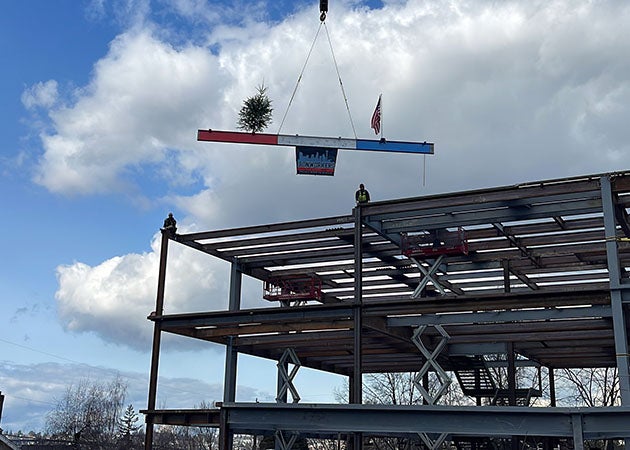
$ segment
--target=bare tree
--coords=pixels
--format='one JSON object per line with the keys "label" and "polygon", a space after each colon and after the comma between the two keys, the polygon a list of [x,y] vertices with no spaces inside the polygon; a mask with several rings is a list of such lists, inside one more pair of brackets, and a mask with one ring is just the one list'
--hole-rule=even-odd
{"label": "bare tree", "polygon": [[[363,392],[363,402],[367,404],[410,405],[418,405],[423,404],[423,398],[415,381],[418,376],[418,372],[401,372],[399,373],[374,373],[364,375]],[[378,450],[407,450],[417,446],[419,439],[383,437],[369,437],[369,445]],[[440,398],[440,404],[459,405],[472,404],[471,400],[464,396],[457,382],[453,379]],[[428,373],[428,386],[425,387],[431,396],[435,396],[441,386],[439,379],[434,373]],[[336,400],[341,403],[347,402],[348,385],[346,381],[341,389],[335,389],[334,394]],[[335,441],[331,441],[329,444],[336,445]]]}
{"label": "bare tree", "polygon": [[619,382],[617,368],[589,368],[584,369],[564,369],[557,372],[557,377],[561,385],[560,388],[564,395],[559,401],[569,406],[582,406],[593,407],[612,406],[619,405],[620,401]]}
{"label": "bare tree", "polygon": [[[557,392],[562,392],[562,397],[558,399],[558,403],[567,406],[578,406],[595,407],[616,406],[620,404],[620,396],[618,370],[614,368],[598,368],[564,369],[557,372]],[[609,450],[623,444],[610,440],[595,440],[589,442],[589,447],[593,449],[604,449]]]}
{"label": "bare tree", "polygon": [[[207,427],[181,426],[156,426],[153,442],[153,448],[158,449],[199,450],[211,450],[218,449],[219,445],[218,432],[217,428]],[[211,404],[204,401],[192,407],[196,409],[207,409],[211,408]],[[235,436],[235,448],[247,448],[247,450],[251,450],[251,446],[238,447],[238,441]]]}
{"label": "bare tree", "polygon": [[88,449],[101,449],[113,445],[116,435],[118,420],[121,414],[127,387],[120,377],[117,377],[109,383],[100,383],[88,380],[82,380],[76,385],[71,385],[52,411],[47,414],[46,421],[47,432],[55,437],[72,440],[77,447]]}

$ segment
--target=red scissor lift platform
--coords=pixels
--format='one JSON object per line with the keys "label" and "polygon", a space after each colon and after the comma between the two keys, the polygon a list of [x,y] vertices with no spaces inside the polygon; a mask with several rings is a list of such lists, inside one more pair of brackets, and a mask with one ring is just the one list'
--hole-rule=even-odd
{"label": "red scissor lift platform", "polygon": [[419,257],[423,259],[431,256],[448,255],[468,254],[468,243],[465,230],[460,227],[454,231],[442,230],[438,230],[427,232],[420,234],[410,235],[403,233],[401,237],[401,248],[402,254],[408,257]]}
{"label": "red scissor lift platform", "polygon": [[322,282],[320,278],[315,276],[294,276],[290,277],[277,277],[264,281],[263,288],[263,298],[267,300],[276,301],[299,301],[316,300],[320,301],[322,298]]}

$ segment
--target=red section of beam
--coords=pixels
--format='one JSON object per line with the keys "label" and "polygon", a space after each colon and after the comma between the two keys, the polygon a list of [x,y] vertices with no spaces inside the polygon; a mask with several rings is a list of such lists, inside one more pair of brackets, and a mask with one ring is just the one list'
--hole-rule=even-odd
{"label": "red section of beam", "polygon": [[278,145],[278,135],[260,133],[238,132],[211,130],[198,130],[198,141],[224,142],[237,143],[253,144]]}

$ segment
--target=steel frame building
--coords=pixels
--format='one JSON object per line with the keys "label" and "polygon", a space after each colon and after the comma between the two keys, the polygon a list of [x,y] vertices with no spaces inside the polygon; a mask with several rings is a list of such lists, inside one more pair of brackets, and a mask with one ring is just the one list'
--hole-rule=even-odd
{"label": "steel frame building", "polygon": [[[630,439],[630,394],[627,305],[630,300],[628,272],[630,265],[630,172],[617,172],[487,189],[369,203],[355,207],[351,215],[186,234],[163,232],[156,309],[148,318],[155,324],[148,405],[146,449],[152,448],[154,424],[219,426],[222,450],[231,449],[233,433],[274,434],[286,450],[297,436],[344,437],[358,450],[366,435],[420,437],[429,449],[454,436],[505,437],[518,446],[518,435],[573,439],[575,448],[582,449],[584,439]],[[211,409],[156,410],[156,400],[161,333],[171,333],[225,345],[226,356],[223,404]],[[231,268],[228,310],[166,315],[163,311],[168,248],[170,241],[227,261]],[[439,397],[424,390],[424,405],[392,406],[362,404],[363,373],[420,371],[418,386],[422,391],[427,374],[456,373],[464,393],[489,406],[436,406]],[[622,405],[606,408],[555,408],[553,370],[561,368],[592,368],[617,367]],[[317,277],[322,287],[318,299],[271,302],[269,308],[241,309],[241,284],[243,275],[264,281],[286,277]],[[278,403],[236,403],[237,354],[253,355],[278,362]],[[348,405],[301,404],[292,380],[298,367],[307,367],[348,376],[350,389]],[[528,407],[529,397],[537,390],[518,386],[515,373],[519,364],[539,365],[549,372],[551,407]],[[422,251],[412,254],[401,247],[409,236],[429,236],[464,230],[466,234],[465,252]],[[500,355],[508,374],[507,386],[499,386],[488,381],[484,355]],[[290,393],[294,403],[286,403]]]}

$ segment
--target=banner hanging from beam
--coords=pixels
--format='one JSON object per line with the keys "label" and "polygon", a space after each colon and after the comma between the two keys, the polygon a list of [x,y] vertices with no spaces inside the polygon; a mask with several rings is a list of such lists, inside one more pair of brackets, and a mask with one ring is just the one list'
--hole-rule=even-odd
{"label": "banner hanging from beam", "polygon": [[319,175],[334,176],[338,150],[336,149],[318,147],[296,146],[296,166],[297,174]]}

